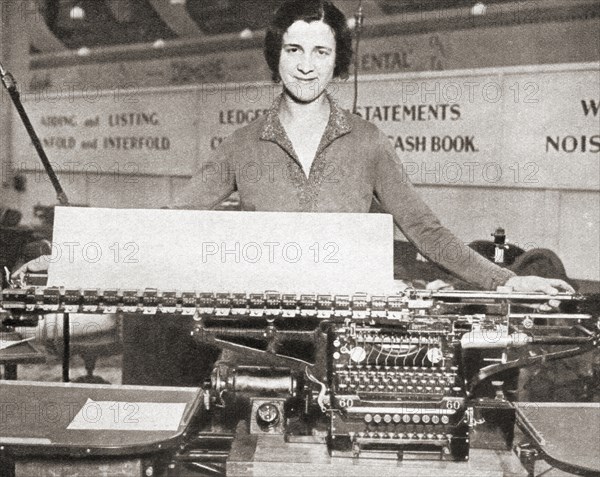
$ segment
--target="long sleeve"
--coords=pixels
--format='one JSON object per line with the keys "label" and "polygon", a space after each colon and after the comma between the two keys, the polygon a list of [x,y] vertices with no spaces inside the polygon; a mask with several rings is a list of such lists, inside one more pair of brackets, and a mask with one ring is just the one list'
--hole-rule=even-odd
{"label": "long sleeve", "polygon": [[181,191],[177,194],[174,207],[185,209],[212,209],[229,196],[236,188],[235,166],[230,153],[227,140],[226,139],[210,158],[199,163],[191,179]]}
{"label": "long sleeve", "polygon": [[377,163],[375,191],[385,210],[392,214],[395,222],[405,235],[419,250],[421,254],[460,278],[474,285],[492,290],[503,284],[515,274],[492,263],[467,246],[444,226],[421,198],[410,181],[405,170],[388,139],[381,133]]}

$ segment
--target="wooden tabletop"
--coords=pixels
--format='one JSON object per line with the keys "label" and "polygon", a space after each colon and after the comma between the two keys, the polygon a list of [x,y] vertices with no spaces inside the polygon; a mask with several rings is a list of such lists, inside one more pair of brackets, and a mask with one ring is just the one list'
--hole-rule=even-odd
{"label": "wooden tabletop", "polygon": [[527,473],[514,453],[510,451],[496,451],[480,449],[471,449],[469,460],[465,462],[439,461],[423,460],[399,461],[395,459],[355,459],[330,457],[325,444],[286,443],[282,436],[266,435],[255,436],[245,435],[238,430],[227,464],[227,477],[270,477],[282,475],[289,477],[363,477],[367,475],[378,477],[396,477],[400,476],[421,477],[526,477]]}

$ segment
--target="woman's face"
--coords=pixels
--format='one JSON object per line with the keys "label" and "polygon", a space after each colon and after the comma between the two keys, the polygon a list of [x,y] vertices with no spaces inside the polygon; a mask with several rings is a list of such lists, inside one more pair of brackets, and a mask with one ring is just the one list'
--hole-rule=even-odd
{"label": "woman's face", "polygon": [[283,36],[282,47],[279,64],[279,74],[287,94],[298,102],[309,103],[320,97],[333,77],[336,53],[335,49],[336,45],[334,34],[332,28],[321,21],[315,21],[308,23],[304,21],[295,21],[287,30]]}

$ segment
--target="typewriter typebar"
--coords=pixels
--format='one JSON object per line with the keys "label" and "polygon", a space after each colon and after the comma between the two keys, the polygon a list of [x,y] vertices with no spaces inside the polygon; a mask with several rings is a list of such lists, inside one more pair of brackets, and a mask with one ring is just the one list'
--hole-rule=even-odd
{"label": "typewriter typebar", "polygon": [[[134,290],[86,290],[28,286],[3,290],[1,305],[17,322],[46,313],[116,313],[167,314],[193,317],[190,331],[196,342],[213,344],[244,356],[239,362],[222,363],[214,369],[211,382],[205,385],[204,410],[215,419],[246,421],[248,434],[281,436],[287,443],[326,443],[332,456],[359,458],[430,459],[462,461],[468,459],[473,429],[477,424],[478,389],[499,373],[534,363],[583,353],[597,348],[600,334],[596,300],[590,305],[589,297],[565,294],[551,295],[507,291],[487,292],[455,291],[441,292],[409,290],[396,295],[371,295],[359,293],[353,295],[258,293],[221,293],[186,291]],[[514,414],[509,401],[486,403],[486,409],[500,408],[509,415]]]}

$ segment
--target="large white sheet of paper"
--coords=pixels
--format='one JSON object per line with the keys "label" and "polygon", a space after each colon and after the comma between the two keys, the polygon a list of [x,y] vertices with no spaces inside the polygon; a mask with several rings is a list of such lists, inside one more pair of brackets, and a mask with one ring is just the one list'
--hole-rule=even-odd
{"label": "large white sheet of paper", "polygon": [[282,293],[389,293],[393,291],[393,228],[391,216],[380,214],[344,214],[162,210],[107,209],[58,207],[55,213],[52,255],[50,259],[48,285],[78,288],[101,288],[178,290],[182,291],[260,293],[273,290]]}
{"label": "large white sheet of paper", "polygon": [[93,430],[146,431],[174,431],[178,429],[187,403],[124,402],[114,401],[95,401],[89,398],[66,428],[70,430]]}

